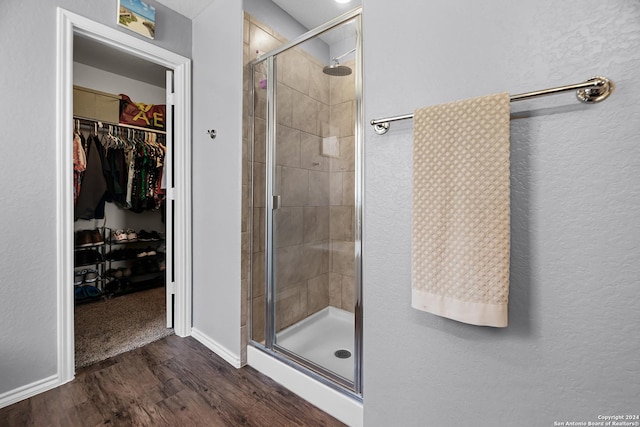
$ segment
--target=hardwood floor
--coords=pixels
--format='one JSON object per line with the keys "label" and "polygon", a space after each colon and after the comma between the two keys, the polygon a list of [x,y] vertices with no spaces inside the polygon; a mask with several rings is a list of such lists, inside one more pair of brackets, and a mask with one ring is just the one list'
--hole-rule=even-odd
{"label": "hardwood floor", "polygon": [[194,339],[170,336],[146,346],[78,370],[75,381],[0,410],[0,426],[140,426],[342,426],[343,424],[248,366],[238,370],[229,365]]}

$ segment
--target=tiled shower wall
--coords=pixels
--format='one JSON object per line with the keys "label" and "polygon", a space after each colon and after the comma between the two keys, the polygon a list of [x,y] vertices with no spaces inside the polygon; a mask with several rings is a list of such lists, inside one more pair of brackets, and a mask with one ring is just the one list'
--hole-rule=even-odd
{"label": "tiled shower wall", "polygon": [[[281,330],[330,305],[353,311],[354,305],[353,187],[354,173],[354,83],[352,77],[330,77],[321,72],[324,65],[298,47],[277,56],[276,179],[277,193],[281,195],[281,207],[276,214],[276,270],[278,287],[276,294],[276,329]],[[251,181],[250,136],[252,115],[250,67],[245,65],[256,58],[257,52],[264,53],[286,42],[283,37],[245,13],[244,50],[245,73],[244,96],[242,262],[243,310],[243,338],[247,339],[247,307],[252,307],[254,339],[261,342],[264,338],[265,288],[264,238],[265,226],[265,193],[266,89],[261,88],[260,81],[266,79],[266,64],[256,71],[254,170],[254,197],[251,201]],[[339,155],[332,157],[323,152],[323,138],[335,137],[339,145]],[[252,299],[249,299],[250,267],[253,271]],[[253,254],[248,241],[253,235]],[[249,233],[250,222],[254,233]]]}

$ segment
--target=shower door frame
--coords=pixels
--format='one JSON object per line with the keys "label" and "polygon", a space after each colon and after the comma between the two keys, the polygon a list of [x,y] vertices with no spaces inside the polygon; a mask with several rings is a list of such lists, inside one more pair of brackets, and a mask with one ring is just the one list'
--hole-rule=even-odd
{"label": "shower door frame", "polygon": [[[364,118],[362,104],[363,71],[362,60],[362,7],[358,7],[336,18],[263,55],[251,63],[251,80],[253,111],[251,138],[251,200],[253,200],[254,183],[255,105],[255,70],[257,65],[266,62],[267,68],[266,153],[265,208],[265,247],[266,295],[265,344],[253,340],[253,310],[249,310],[250,345],[266,353],[289,366],[334,389],[358,400],[362,399],[363,312],[362,297],[362,270],[363,190],[363,130]],[[305,42],[354,19],[356,30],[355,67],[355,127],[354,132],[355,146],[354,217],[355,285],[354,330],[354,379],[353,383],[319,365],[315,364],[276,344],[275,311],[275,279],[274,256],[275,252],[273,223],[274,215],[274,204],[279,196],[274,195],[276,127],[276,93],[277,80],[275,75],[277,64],[275,60],[276,56]],[[249,227],[253,234],[253,223]]]}

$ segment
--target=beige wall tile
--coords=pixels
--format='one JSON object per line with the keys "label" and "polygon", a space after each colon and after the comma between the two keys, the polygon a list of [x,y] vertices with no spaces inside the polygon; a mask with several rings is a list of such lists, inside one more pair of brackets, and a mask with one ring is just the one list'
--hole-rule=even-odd
{"label": "beige wall tile", "polygon": [[334,127],[337,132],[336,136],[341,137],[350,136],[354,135],[355,127],[354,115],[355,105],[353,101],[347,101],[342,103],[330,106],[330,118],[332,127]]}
{"label": "beige wall tile", "polygon": [[265,297],[263,294],[262,296],[254,297],[252,303],[252,339],[258,342],[263,342],[265,338]]}
{"label": "beige wall tile", "polygon": [[331,240],[331,268],[332,272],[344,275],[354,276],[354,266],[355,252],[354,243],[345,241]]}
{"label": "beige wall tile", "polygon": [[249,37],[250,53],[252,56],[256,54],[256,51],[260,51],[263,53],[273,50],[282,43],[263,29],[256,25],[252,24],[249,29]]}
{"label": "beige wall tile", "polygon": [[329,305],[329,274],[328,273],[309,279],[307,283],[307,316],[323,309]]}
{"label": "beige wall tile", "polygon": [[266,107],[267,91],[260,88],[260,81],[266,78],[266,74],[259,72],[254,72],[254,82],[255,86],[254,97],[255,104],[254,109],[255,116],[264,119],[266,118]]}
{"label": "beige wall tile", "polygon": [[276,120],[278,124],[280,124],[291,127],[293,118],[293,90],[287,86],[281,83],[277,83],[276,100]]}
{"label": "beige wall tile", "polygon": [[317,207],[304,207],[304,242],[306,243],[320,241],[325,241],[329,239],[329,208],[326,206],[321,206]]}
{"label": "beige wall tile", "polygon": [[265,163],[266,155],[266,121],[263,119],[255,117],[255,127],[254,150],[254,162]]}
{"label": "beige wall tile", "polygon": [[347,206],[355,206],[355,172],[345,172],[340,175],[342,175],[342,181],[343,185],[342,190],[343,197],[342,201],[342,205]]}
{"label": "beige wall tile", "polygon": [[265,198],[266,172],[266,168],[264,164],[255,162],[254,165],[254,174],[253,178],[254,182],[253,197],[253,207],[265,207]]}
{"label": "beige wall tile", "polygon": [[276,59],[277,63],[277,69],[278,75],[282,77],[282,82],[293,89],[306,95],[309,95],[310,82],[311,78],[311,62],[295,48],[278,55]]}
{"label": "beige wall tile", "polygon": [[252,265],[251,266],[253,271],[252,276],[252,294],[253,298],[259,296],[264,295],[265,291],[265,252],[255,252],[253,255]]}
{"label": "beige wall tile", "polygon": [[343,173],[330,173],[330,206],[336,206],[343,205]]}
{"label": "beige wall tile", "polygon": [[300,131],[283,125],[276,125],[276,165],[294,167],[300,167]]}
{"label": "beige wall tile", "polygon": [[354,136],[339,138],[340,148],[340,157],[336,158],[331,158],[331,172],[342,171],[354,171],[355,167],[355,141]]}
{"label": "beige wall tile", "polygon": [[322,66],[317,65],[312,63],[310,70],[310,79],[309,95],[313,98],[325,104],[329,104],[330,100],[329,79],[330,77],[322,72]]}
{"label": "beige wall tile", "polygon": [[344,275],[342,277],[342,309],[352,312],[355,312],[355,281],[353,277]]}
{"label": "beige wall tile", "polygon": [[275,310],[276,314],[276,331],[278,332],[304,318],[306,314],[307,305],[306,296],[306,286],[300,285],[276,294]]}
{"label": "beige wall tile", "polygon": [[248,338],[248,333],[249,327],[248,329],[247,325],[242,325],[241,328],[241,364],[244,365],[247,363],[247,348],[249,337]]}
{"label": "beige wall tile", "polygon": [[263,252],[265,249],[264,241],[265,243],[265,208],[253,208],[253,225],[252,223],[253,230],[253,252]]}
{"label": "beige wall tile", "polygon": [[329,275],[329,300],[330,306],[338,308],[342,308],[342,275],[336,273],[330,272]]}
{"label": "beige wall tile", "polygon": [[242,279],[241,282],[241,326],[246,325],[247,314],[248,300],[248,279]]}
{"label": "beige wall tile", "polygon": [[243,184],[242,187],[242,197],[241,201],[242,205],[241,212],[241,233],[248,232],[248,226],[249,220],[248,222],[250,212],[249,211],[250,189],[249,185]]}
{"label": "beige wall tile", "polygon": [[334,240],[353,241],[354,239],[354,208],[347,206],[331,206],[330,211],[330,239]]}
{"label": "beige wall tile", "polygon": [[329,205],[329,173],[323,172],[309,171],[309,189],[308,206],[325,206]]}
{"label": "beige wall tile", "polygon": [[338,134],[335,132],[331,125],[330,109],[329,105],[323,103],[319,103],[319,110],[317,120],[318,131],[317,134],[322,137],[326,137]]}
{"label": "beige wall tile", "polygon": [[277,247],[296,245],[303,243],[304,232],[303,229],[303,207],[283,207],[274,212],[276,224],[276,230],[274,230],[274,235],[276,246]]}
{"label": "beige wall tile", "polygon": [[328,157],[321,155],[321,149],[322,139],[318,136],[303,132],[301,132],[301,167],[305,169],[329,172],[330,160]]}
{"label": "beige wall tile", "polygon": [[282,185],[280,193],[281,197],[282,206],[303,206],[307,205],[309,193],[309,171],[296,168],[282,167]]}
{"label": "beige wall tile", "polygon": [[296,245],[294,246],[288,246],[277,248],[275,255],[276,269],[276,284],[279,289],[285,289],[291,287],[294,283],[306,282],[308,276],[304,267],[304,263],[306,259],[304,252],[304,245]]}
{"label": "beige wall tile", "polygon": [[318,135],[318,122],[319,102],[300,92],[294,90],[292,100],[293,98],[293,128],[298,129],[307,133]]}
{"label": "beige wall tile", "polygon": [[311,242],[303,245],[303,261],[302,265],[304,272],[304,278],[307,279],[329,272],[329,242]]}

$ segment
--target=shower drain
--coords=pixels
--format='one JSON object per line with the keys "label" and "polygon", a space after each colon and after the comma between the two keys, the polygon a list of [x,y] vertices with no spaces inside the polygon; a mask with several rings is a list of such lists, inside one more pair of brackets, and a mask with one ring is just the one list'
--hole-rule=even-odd
{"label": "shower drain", "polygon": [[344,359],[351,357],[351,353],[349,350],[343,349],[339,349],[341,350],[337,350],[334,354],[337,358]]}

